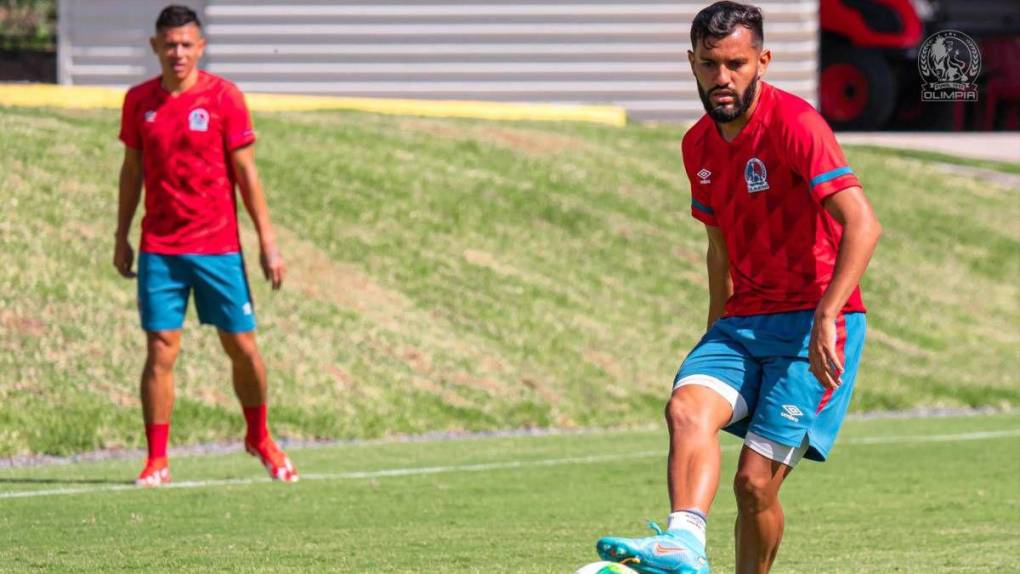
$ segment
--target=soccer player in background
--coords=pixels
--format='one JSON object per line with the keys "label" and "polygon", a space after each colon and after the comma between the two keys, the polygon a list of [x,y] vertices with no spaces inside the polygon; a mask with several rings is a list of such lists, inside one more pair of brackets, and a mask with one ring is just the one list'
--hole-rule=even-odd
{"label": "soccer player in background", "polygon": [[721,453],[717,435],[721,428],[744,439],[733,486],[737,501],[736,538],[736,571],[740,574],[769,572],[783,534],[784,516],[778,496],[781,485],[802,457],[823,462],[829,454],[851,398],[865,334],[865,310],[858,285],[882,231],[857,179],[825,121],[808,103],[761,80],[772,58],[764,43],[762,16],[756,7],[725,1],[704,8],[693,20],[688,57],[706,114],[683,136],[683,159],[692,190],[692,215],[706,227],[709,304],[706,334],[684,360],[675,378],[665,413],[670,437],[667,478],[671,509],[667,530],[645,538],[602,537],[595,546],[602,559],[624,562],[641,573],[709,573],[705,547],[705,526],[719,481]]}
{"label": "soccer player in background", "polygon": [[166,451],[174,397],[173,367],[180,350],[181,333],[189,296],[193,291],[200,323],[216,326],[220,341],[232,364],[233,385],[247,422],[246,450],[261,461],[275,480],[296,481],[299,474],[270,436],[267,424],[267,374],[255,340],[255,318],[238,236],[235,183],[259,236],[261,268],[275,290],[281,286],[285,271],[254,160],[254,132],[242,93],[232,83],[196,68],[206,46],[197,13],[184,6],[168,6],[158,16],[155,36],[149,40],[163,70],[160,76],[131,88],[124,99],[120,138],[126,148],[119,181],[119,203],[113,263],[121,275],[131,279],[134,255],[128,236],[144,182],[145,202],[137,276],[138,305],[147,341],[147,355],[140,386],[148,450],[147,463],[135,483],[153,487],[171,481]]}

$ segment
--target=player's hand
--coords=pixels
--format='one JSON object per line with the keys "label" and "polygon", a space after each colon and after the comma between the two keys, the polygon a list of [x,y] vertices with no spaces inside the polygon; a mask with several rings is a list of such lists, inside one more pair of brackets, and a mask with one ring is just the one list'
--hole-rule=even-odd
{"label": "player's hand", "polygon": [[808,355],[811,371],[823,386],[829,389],[836,389],[843,383],[841,378],[844,368],[837,352],[837,333],[835,320],[816,315],[810,338]]}
{"label": "player's hand", "polygon": [[271,282],[273,290],[277,290],[281,287],[286,271],[282,256],[279,251],[275,246],[261,249],[260,258],[260,262],[265,279]]}
{"label": "player's hand", "polygon": [[115,243],[115,247],[113,259],[113,265],[122,276],[126,278],[136,278],[136,273],[132,269],[134,258],[134,253],[132,248],[127,240],[118,239]]}

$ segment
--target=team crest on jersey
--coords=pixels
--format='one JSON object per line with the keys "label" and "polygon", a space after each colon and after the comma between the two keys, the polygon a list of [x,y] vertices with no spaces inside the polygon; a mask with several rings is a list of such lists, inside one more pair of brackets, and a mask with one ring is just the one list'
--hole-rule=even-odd
{"label": "team crest on jersey", "polygon": [[199,131],[204,132],[208,130],[209,118],[209,114],[204,108],[197,108],[191,112],[189,116],[189,128],[193,131]]}
{"label": "team crest on jersey", "polygon": [[746,164],[744,173],[745,179],[747,185],[748,193],[754,193],[763,191],[769,189],[769,185],[767,179],[767,171],[764,163],[756,157],[752,157]]}
{"label": "team crest on jersey", "polygon": [[149,123],[153,123],[156,118],[157,112],[153,110],[145,111],[144,118],[145,122]]}

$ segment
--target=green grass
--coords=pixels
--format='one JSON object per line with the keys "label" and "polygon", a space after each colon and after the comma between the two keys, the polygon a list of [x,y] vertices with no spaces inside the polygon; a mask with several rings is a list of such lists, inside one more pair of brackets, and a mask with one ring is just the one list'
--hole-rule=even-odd
{"label": "green grass", "polygon": [[891,154],[898,157],[921,160],[939,163],[946,163],[964,166],[988,169],[1005,173],[1020,174],[1020,163],[981,159],[969,157],[958,156],[932,151],[916,149],[898,148],[870,145],[849,145],[848,149],[857,149],[870,152]]}
{"label": "green grass", "polygon": [[[507,124],[327,112],[257,115],[258,160],[290,270],[283,292],[272,293],[255,277],[260,343],[270,370],[273,431],[279,436],[347,438],[433,431],[531,427],[632,426],[658,420],[675,368],[703,331],[707,303],[703,227],[689,216],[689,189],[679,154],[679,129],[635,125],[624,129],[574,124]],[[110,264],[121,146],[117,141],[118,115],[112,112],[0,109],[0,254],[0,454],[69,453],[98,448],[138,447],[142,441],[136,386],[144,351],[132,283],[118,277]],[[926,162],[871,149],[848,152],[887,230],[863,287],[869,315],[869,338],[853,410],[898,409],[919,406],[1011,406],[1019,404],[1018,363],[1020,208],[1015,191],[931,170]],[[191,316],[177,372],[178,401],[173,430],[174,445],[239,437],[243,423],[231,393],[225,360],[211,329],[200,329]],[[243,240],[254,246],[248,226]]]}
{"label": "green grass", "polygon": [[[644,535],[644,519],[662,520],[668,510],[664,482],[665,435],[658,430],[435,442],[377,443],[290,451],[307,479],[294,485],[269,483],[253,460],[242,454],[174,458],[176,481],[239,480],[240,484],[152,490],[131,488],[111,492],[139,469],[139,461],[114,461],[0,470],[0,527],[6,538],[0,549],[0,572],[118,572],[127,571],[334,572],[567,573],[596,558],[592,544],[600,535]],[[789,478],[782,494],[788,520],[775,573],[1000,573],[1020,570],[1015,544],[1020,528],[1020,415],[998,415],[960,418],[848,421],[829,463],[804,462]],[[732,523],[736,512],[730,487],[738,442],[725,436],[723,478],[709,524],[709,552],[715,572],[733,572]],[[79,488],[79,493],[9,499],[10,493]],[[400,476],[337,475],[395,469],[410,473]],[[1003,430],[1005,437],[973,436]]]}

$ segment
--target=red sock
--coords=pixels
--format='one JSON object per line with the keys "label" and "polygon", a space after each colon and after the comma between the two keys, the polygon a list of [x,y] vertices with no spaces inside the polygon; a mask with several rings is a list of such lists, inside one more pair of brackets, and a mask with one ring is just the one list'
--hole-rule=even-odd
{"label": "red sock", "polygon": [[269,436],[269,432],[267,424],[267,405],[263,404],[255,407],[243,407],[244,414],[247,424],[247,433],[246,442],[253,445],[258,445]]}
{"label": "red sock", "polygon": [[170,423],[164,423],[162,424],[149,424],[145,425],[146,434],[148,449],[148,459],[153,460],[167,457],[167,447]]}

